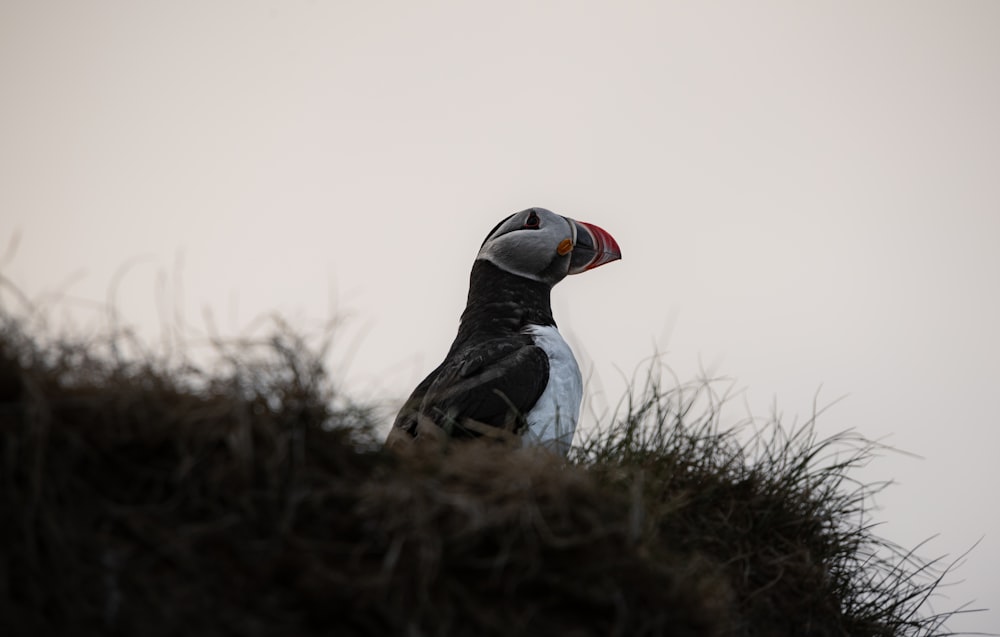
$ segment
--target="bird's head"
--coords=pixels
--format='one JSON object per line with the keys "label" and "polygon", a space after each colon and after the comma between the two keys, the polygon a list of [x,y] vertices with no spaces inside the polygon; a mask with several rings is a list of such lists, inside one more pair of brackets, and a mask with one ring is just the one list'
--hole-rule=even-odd
{"label": "bird's head", "polygon": [[556,214],[546,209],[535,207],[511,215],[500,222],[487,236],[480,249],[477,260],[489,261],[504,271],[538,281],[554,285],[570,274],[578,274],[621,258],[621,251],[615,239],[600,227]]}

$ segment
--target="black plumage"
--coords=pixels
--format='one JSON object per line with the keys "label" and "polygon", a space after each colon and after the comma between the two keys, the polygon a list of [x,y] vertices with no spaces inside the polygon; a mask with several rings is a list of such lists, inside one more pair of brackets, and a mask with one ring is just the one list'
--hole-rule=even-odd
{"label": "black plumage", "polygon": [[428,418],[455,438],[479,436],[477,422],[518,434],[524,426],[524,416],[535,404],[548,382],[549,363],[546,353],[535,345],[531,336],[521,331],[529,325],[555,325],[551,310],[549,285],[505,272],[489,261],[477,261],[472,269],[467,306],[462,316],[458,334],[443,362],[417,386],[400,411],[393,426],[413,436],[417,434],[418,414]]}

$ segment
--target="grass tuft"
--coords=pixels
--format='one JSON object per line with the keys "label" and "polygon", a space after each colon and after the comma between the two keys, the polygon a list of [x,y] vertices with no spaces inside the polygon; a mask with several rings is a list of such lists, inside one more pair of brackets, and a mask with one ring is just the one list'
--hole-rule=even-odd
{"label": "grass tuft", "polygon": [[849,430],[821,438],[815,425],[821,409],[802,425],[787,429],[776,417],[762,424],[750,420],[730,427],[722,426],[723,408],[729,398],[722,382],[705,381],[663,389],[659,376],[651,372],[638,392],[634,386],[609,426],[596,432],[576,448],[573,461],[601,483],[619,491],[631,490],[634,531],[654,555],[659,546],[702,556],[722,568],[734,594],[735,635],[946,635],[945,621],[958,611],[925,614],[927,603],[956,562],[921,559],[915,550],[906,550],[875,534],[870,510],[873,496],[889,485],[857,483],[851,473],[886,452],[894,450]]}
{"label": "grass tuft", "polygon": [[849,474],[885,449],[851,432],[820,439],[813,420],[789,430],[777,422],[724,428],[718,382],[663,387],[653,375],[627,396],[617,416],[578,445],[568,463],[538,450],[512,450],[482,443],[454,444],[441,453],[392,455],[379,449],[375,411],[336,390],[322,366],[324,353],[277,321],[269,338],[220,347],[216,371],[123,355],[119,335],[87,342],[39,338],[6,314],[0,320],[0,623],[1,634],[508,635],[944,635],[948,614],[925,614],[926,603],[949,569],[876,537],[867,507],[880,485],[858,484]]}

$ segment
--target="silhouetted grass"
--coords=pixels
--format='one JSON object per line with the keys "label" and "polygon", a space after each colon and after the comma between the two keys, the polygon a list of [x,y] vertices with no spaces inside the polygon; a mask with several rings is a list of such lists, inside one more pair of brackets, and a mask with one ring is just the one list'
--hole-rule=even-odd
{"label": "silhouetted grass", "polygon": [[712,384],[663,389],[653,378],[635,390],[617,418],[578,446],[568,463],[536,450],[513,450],[477,443],[453,445],[441,453],[391,455],[378,448],[374,411],[335,391],[316,352],[281,324],[257,345],[220,348],[225,363],[218,372],[125,357],[108,341],[41,340],[4,315],[0,333],[0,634],[246,635],[944,635],[947,616],[922,614],[943,573],[874,535],[864,510],[875,487],[852,482],[850,472],[879,448],[850,433],[819,440],[811,422],[789,432],[774,422],[747,439],[746,428],[724,429]]}
{"label": "silhouetted grass", "polygon": [[926,614],[926,603],[950,568],[939,560],[927,561],[876,535],[869,511],[873,496],[887,485],[855,482],[851,473],[889,449],[850,431],[820,439],[815,428],[817,413],[803,425],[788,429],[775,419],[765,424],[750,422],[728,428],[721,425],[722,408],[728,397],[715,392],[722,384],[705,381],[664,389],[657,374],[649,374],[643,387],[633,388],[613,424],[582,442],[576,449],[575,461],[602,483],[632,493],[634,525],[649,543],[704,556],[722,566],[733,589],[737,635],[942,635],[950,613]]}

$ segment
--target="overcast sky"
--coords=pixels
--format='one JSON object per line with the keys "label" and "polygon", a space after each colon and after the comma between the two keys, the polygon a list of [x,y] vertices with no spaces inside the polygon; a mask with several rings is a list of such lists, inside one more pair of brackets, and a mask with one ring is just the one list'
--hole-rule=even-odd
{"label": "overcast sky", "polygon": [[[1000,514],[996,503],[1000,337],[1000,2],[524,2],[116,1],[0,1],[0,245],[21,237],[1,271],[33,299],[62,298],[59,313],[85,326],[88,303],[112,299],[123,315],[155,341],[165,313],[181,315],[192,335],[205,334],[207,314],[225,336],[242,333],[262,314],[279,311],[304,328],[334,317],[344,320],[329,364],[352,391],[394,405],[445,355],[464,305],[468,271],[484,235],[505,215],[535,204],[607,228],[622,246],[624,260],[563,282],[553,293],[556,318],[590,378],[591,406],[600,413],[620,397],[627,376],[656,352],[685,381],[703,369],[736,382],[735,415],[767,415],[775,403],[788,422],[808,418],[817,390],[821,405],[845,396],[818,421],[823,435],[851,427],[922,457],[888,456],[870,466],[862,477],[899,481],[878,500],[882,534],[908,547],[938,533],[922,554],[956,556],[983,538],[935,608],[943,610],[974,598],[979,606],[1000,607]],[[1000,611],[955,619],[952,629],[1000,631]]]}

